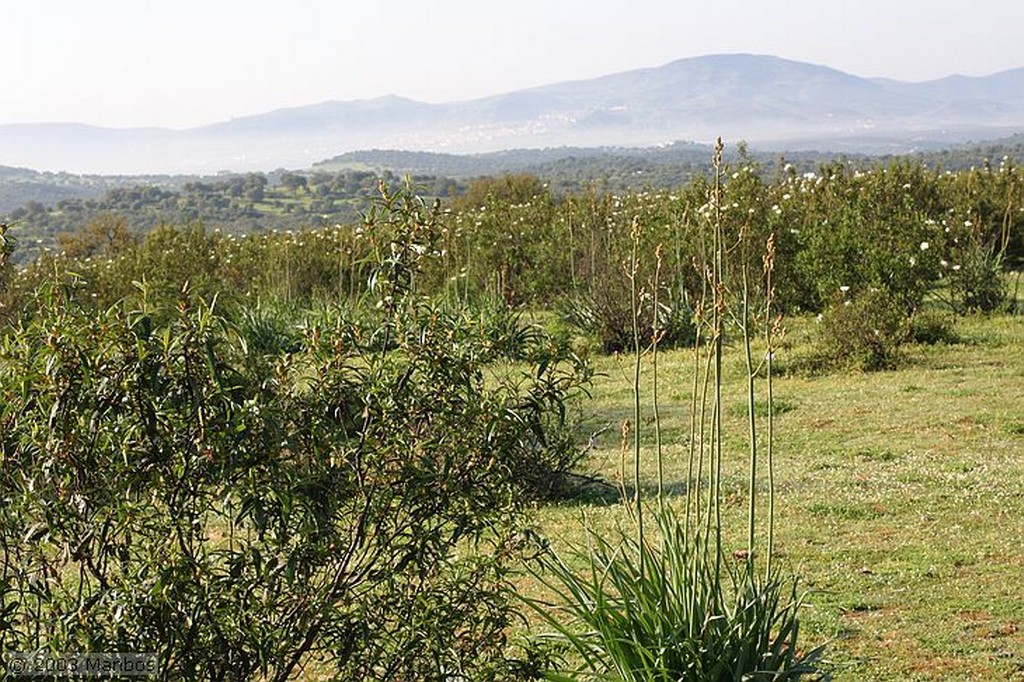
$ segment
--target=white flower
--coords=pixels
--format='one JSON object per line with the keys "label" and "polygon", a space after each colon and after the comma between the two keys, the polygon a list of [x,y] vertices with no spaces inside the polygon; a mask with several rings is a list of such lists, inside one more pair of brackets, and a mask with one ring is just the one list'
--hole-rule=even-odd
{"label": "white flower", "polygon": [[949,263],[945,260],[941,260],[940,263],[941,267],[946,268],[944,267],[948,267]]}
{"label": "white flower", "polygon": [[961,270],[961,266],[957,264],[952,266],[952,270],[957,271]]}
{"label": "white flower", "polygon": [[923,251],[927,251],[930,247],[930,243],[926,241],[922,241],[920,245],[920,250]]}
{"label": "white flower", "polygon": [[846,285],[843,285],[839,287],[840,291],[845,294],[849,291],[850,287]]}
{"label": "white flower", "polygon": [[909,259],[909,263],[911,266],[915,266],[917,261],[915,257],[911,256]]}

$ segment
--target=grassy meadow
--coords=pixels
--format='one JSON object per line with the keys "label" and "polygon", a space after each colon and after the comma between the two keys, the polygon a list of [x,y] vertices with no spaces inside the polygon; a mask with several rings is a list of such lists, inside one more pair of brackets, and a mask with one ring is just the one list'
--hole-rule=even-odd
{"label": "grassy meadow", "polygon": [[[1024,569],[1024,390],[1024,317],[966,317],[959,322],[960,343],[912,347],[899,370],[868,373],[845,372],[811,375],[792,372],[775,379],[777,516],[775,546],[785,571],[799,575],[810,602],[804,613],[803,646],[828,643],[826,658],[836,680],[973,680],[1016,679],[1024,675],[1024,606],[1019,579]],[[619,356],[598,358],[593,396],[583,407],[587,429],[602,432],[587,462],[592,472],[609,481],[621,480],[620,423],[632,417],[631,359]],[[661,353],[658,362],[661,422],[666,486],[678,507],[686,490],[692,353],[678,350]],[[737,347],[726,356],[726,519],[737,550],[745,548],[746,481],[746,420],[745,367]],[[591,500],[542,507],[537,515],[540,532],[556,544],[585,542],[580,517],[598,528],[629,522],[615,495],[596,493]],[[644,363],[643,470],[647,487],[656,487],[650,356]],[[807,353],[818,324],[810,318],[792,320],[778,362],[780,368]],[[760,504],[765,504],[765,481],[762,475]],[[627,447],[625,466],[633,468]]]}

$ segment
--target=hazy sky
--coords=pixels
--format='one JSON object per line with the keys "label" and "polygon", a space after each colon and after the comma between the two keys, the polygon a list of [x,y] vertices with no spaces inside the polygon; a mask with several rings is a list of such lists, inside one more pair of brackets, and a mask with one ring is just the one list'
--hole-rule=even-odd
{"label": "hazy sky", "polygon": [[0,19],[0,123],[76,121],[99,125],[187,127],[280,108],[333,100],[361,99],[392,93],[429,102],[466,99],[567,80],[582,79],[712,53],[745,52],[767,54],[830,66],[853,74],[919,81],[952,74],[983,75],[1024,66],[1024,0],[541,0],[359,0],[5,0]]}

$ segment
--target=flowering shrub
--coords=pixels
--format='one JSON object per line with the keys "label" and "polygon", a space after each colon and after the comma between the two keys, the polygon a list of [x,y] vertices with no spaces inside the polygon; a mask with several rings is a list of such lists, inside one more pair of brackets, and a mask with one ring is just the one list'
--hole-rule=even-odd
{"label": "flowering shrub", "polygon": [[[906,161],[870,168],[839,161],[802,175],[786,164],[773,174],[741,156],[736,168],[724,168],[721,194],[715,202],[708,201],[708,179],[700,176],[674,191],[636,191],[619,195],[593,189],[558,198],[537,177],[515,176],[477,181],[466,196],[434,211],[438,228],[407,246],[418,251],[417,291],[450,302],[553,309],[574,308],[608,351],[630,344],[631,318],[625,306],[634,219],[640,222],[638,279],[649,296],[656,288],[664,305],[662,330],[677,329],[685,341],[688,311],[701,295],[704,277],[694,266],[708,249],[699,228],[712,218],[720,222],[728,246],[723,255],[726,270],[758,270],[760,253],[741,244],[763,244],[773,234],[776,248],[775,306],[783,312],[823,312],[840,286],[886,289],[909,316],[938,293],[958,312],[998,309],[1005,294],[1001,286],[1004,270],[1024,264],[1024,176],[1013,163],[958,173],[943,173]],[[88,281],[84,304],[106,307],[134,291],[133,282],[146,281],[150,296],[172,302],[186,280],[195,293],[220,296],[222,306],[232,307],[258,300],[305,306],[344,301],[357,306],[370,290],[371,263],[387,240],[380,225],[367,223],[238,236],[205,231],[200,225],[158,227],[144,237],[125,235],[115,217],[89,228],[82,237],[61,240],[69,249],[63,254],[48,253],[11,279],[4,299],[10,309],[30,306],[37,285],[52,278]],[[747,295],[756,306],[765,296],[755,281]],[[655,283],[653,253],[661,247],[661,269]]]}

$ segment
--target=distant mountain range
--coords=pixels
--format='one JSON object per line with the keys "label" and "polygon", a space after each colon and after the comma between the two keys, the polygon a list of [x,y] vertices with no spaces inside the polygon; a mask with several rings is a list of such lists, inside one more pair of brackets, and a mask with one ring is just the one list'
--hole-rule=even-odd
{"label": "distant mountain range", "polygon": [[0,164],[45,170],[116,174],[157,173],[211,174],[222,170],[241,171],[308,167],[317,161],[354,150],[376,148],[455,153],[478,153],[517,148],[652,146],[680,140],[708,143],[720,136],[731,142],[746,140],[755,148],[877,153],[906,153],[1013,134],[1024,129],[1024,67],[985,77],[952,76],[923,84],[861,78],[831,68],[765,56],[737,54],[682,59],[660,67],[630,71],[589,80],[561,83],[468,101],[431,104],[390,96],[369,100],[324,103],[275,111],[182,131],[151,128],[111,129],[75,124],[25,124],[0,126]]}

